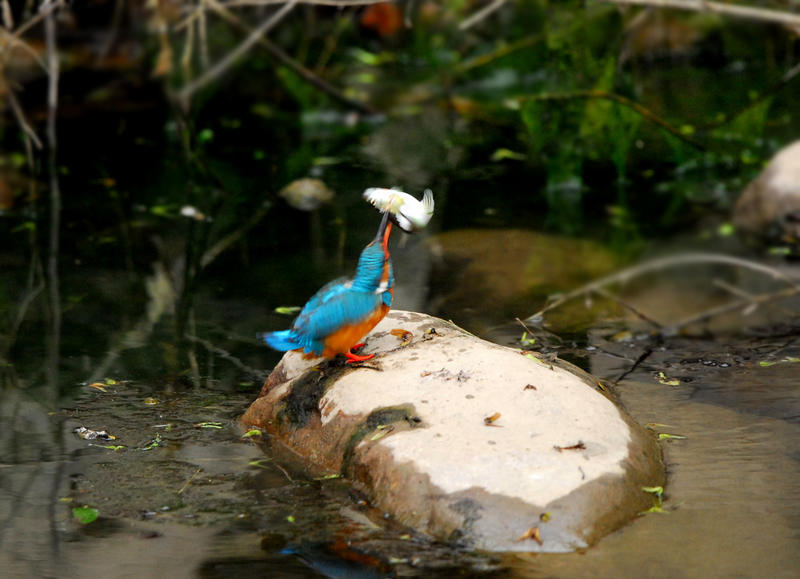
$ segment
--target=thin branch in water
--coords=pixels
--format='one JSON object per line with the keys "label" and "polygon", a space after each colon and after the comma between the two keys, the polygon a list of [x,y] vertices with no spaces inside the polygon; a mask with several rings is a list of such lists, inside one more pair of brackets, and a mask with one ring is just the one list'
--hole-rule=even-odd
{"label": "thin branch in water", "polygon": [[666,336],[675,335],[682,329],[694,324],[706,321],[714,317],[740,309],[744,309],[754,304],[759,304],[768,303],[794,296],[800,294],[800,287],[795,286],[778,291],[751,297],[747,299],[742,299],[727,303],[688,317],[662,329],[661,335]]}
{"label": "thin branch in water", "polygon": [[600,287],[593,289],[593,292],[605,298],[616,302],[625,309],[627,309],[642,320],[660,330],[663,328],[662,324],[645,314],[632,305],[621,298],[611,293]]}
{"label": "thin branch in water", "polygon": [[283,19],[297,4],[297,0],[289,0],[282,7],[265,20],[256,28],[252,30],[247,38],[218,62],[207,70],[199,77],[182,88],[177,95],[179,101],[184,105],[184,109],[188,109],[188,104],[195,93],[216,80],[226,72],[260,40],[263,36]]}
{"label": "thin branch in water", "polygon": [[185,337],[189,340],[197,343],[203,346],[206,350],[215,354],[219,357],[229,362],[245,373],[257,379],[262,381],[266,379],[267,373],[257,369],[248,366],[240,360],[225,350],[216,346],[208,340],[203,339],[191,334],[186,334]]}
{"label": "thin branch in water", "polygon": [[271,207],[270,202],[264,202],[261,206],[248,220],[245,224],[221,239],[203,253],[200,262],[200,267],[205,268],[224,251],[244,237],[244,235],[259,223],[266,215]]}
{"label": "thin branch in water", "polygon": [[177,492],[178,495],[182,494],[198,474],[203,470],[202,468],[198,468],[185,483]]}
{"label": "thin branch in water", "polygon": [[544,314],[568,301],[595,291],[600,288],[617,283],[623,283],[647,273],[672,267],[701,264],[724,264],[749,269],[787,283],[795,292],[800,292],[800,286],[794,279],[777,269],[754,261],[723,254],[703,253],[685,253],[676,255],[650,260],[596,280],[563,295],[537,312],[525,319],[529,321],[539,318]]}

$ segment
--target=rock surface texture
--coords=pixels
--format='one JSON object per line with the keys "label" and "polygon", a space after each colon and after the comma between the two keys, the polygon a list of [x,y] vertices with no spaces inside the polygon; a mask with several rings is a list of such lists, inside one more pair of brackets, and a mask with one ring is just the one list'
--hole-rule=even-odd
{"label": "rock surface texture", "polygon": [[665,483],[660,449],[652,437],[602,394],[589,376],[516,350],[485,342],[442,320],[413,312],[393,311],[369,334],[363,354],[374,352],[377,357],[360,367],[345,367],[332,363],[313,364],[294,352],[287,353],[268,378],[261,393],[242,418],[243,425],[261,427],[307,460],[311,470],[341,473],[366,492],[374,504],[400,522],[437,539],[482,550],[563,552],[585,547],[653,505],[652,497],[641,488]]}

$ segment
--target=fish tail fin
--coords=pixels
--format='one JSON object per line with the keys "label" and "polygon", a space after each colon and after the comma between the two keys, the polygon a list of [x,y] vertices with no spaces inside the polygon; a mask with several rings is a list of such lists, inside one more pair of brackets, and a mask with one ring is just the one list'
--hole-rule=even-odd
{"label": "fish tail fin", "polygon": [[266,344],[272,348],[279,351],[287,351],[297,349],[301,347],[297,340],[296,336],[292,330],[287,330],[283,331],[269,332],[260,335]]}

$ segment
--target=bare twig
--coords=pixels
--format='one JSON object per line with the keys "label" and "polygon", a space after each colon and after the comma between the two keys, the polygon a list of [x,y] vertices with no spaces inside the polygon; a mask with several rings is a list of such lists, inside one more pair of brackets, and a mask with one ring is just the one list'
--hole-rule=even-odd
{"label": "bare twig", "polygon": [[16,119],[25,136],[26,153],[29,167],[33,167],[33,152],[31,148],[31,142],[37,149],[41,150],[43,146],[41,141],[35,131],[27,121],[23,110],[14,92],[10,87],[7,93],[9,102]]}
{"label": "bare twig", "polygon": [[18,47],[29,55],[46,73],[47,69],[46,64],[38,52],[29,44],[17,36],[17,34],[10,34],[6,31],[0,28],[0,38],[4,43],[8,41],[8,46],[4,46],[3,55],[6,59],[14,47]]}
{"label": "bare twig", "polygon": [[197,343],[201,345],[208,351],[230,362],[235,366],[250,376],[263,381],[266,377],[266,373],[260,370],[248,366],[240,360],[225,350],[216,346],[208,340],[203,339],[191,334],[186,334],[185,337],[189,340]]}
{"label": "bare twig", "polygon": [[699,1],[677,0],[600,0],[598,1],[624,5],[638,5],[662,8],[669,8],[700,12],[710,12],[758,21],[782,24],[795,27],[800,26],[800,14],[776,10],[703,0]]}
{"label": "bare twig", "polygon": [[[302,4],[322,6],[341,7],[363,6],[368,5],[382,3],[393,0],[298,0],[297,4]],[[246,6],[262,6],[279,4],[283,4],[287,0],[232,0],[223,3],[226,8],[230,8]]]}
{"label": "bare twig", "polygon": [[485,19],[505,4],[507,0],[493,0],[492,2],[465,19],[459,24],[459,29],[463,31],[472,27]]}
{"label": "bare twig", "polygon": [[[369,114],[375,113],[374,109],[365,103],[349,98],[336,88],[289,56],[278,46],[265,37],[258,40],[259,45],[269,52],[271,56],[307,82],[333,98],[350,107]],[[245,23],[216,0],[206,0],[210,9],[234,26],[245,32],[250,32],[249,28]]]}
{"label": "bare twig", "polygon": [[182,88],[177,95],[180,102],[184,104],[184,108],[188,108],[188,104],[195,93],[220,77],[256,44],[263,36],[283,19],[296,5],[298,0],[288,0],[285,4],[266,19],[256,28],[251,31],[247,38],[218,62],[207,70],[199,77]]}
{"label": "bare twig", "polygon": [[203,253],[200,263],[201,268],[205,268],[220,254],[238,241],[265,217],[271,207],[270,203],[264,202],[261,206],[248,220],[245,224],[221,239]]}
{"label": "bare twig", "polygon": [[601,278],[565,294],[539,311],[527,318],[528,321],[537,319],[547,312],[571,300],[584,295],[595,292],[599,289],[617,283],[624,283],[634,278],[650,272],[671,267],[699,264],[724,264],[752,270],[782,281],[789,285],[794,292],[800,292],[800,285],[793,279],[779,270],[754,261],[723,254],[703,253],[685,253],[652,260],[642,263],[605,277]]}
{"label": "bare twig", "polygon": [[203,470],[202,468],[198,468],[185,483],[177,492],[178,495],[182,494],[199,473]]}
{"label": "bare twig", "polygon": [[33,16],[22,24],[15,30],[13,35],[17,38],[21,38],[27,31],[38,24],[55,10],[64,6],[63,0],[53,0],[49,1],[45,0],[40,7],[38,12]]}
{"label": "bare twig", "polygon": [[712,318],[741,308],[745,308],[751,305],[756,304],[768,303],[794,296],[800,294],[800,287],[795,286],[775,292],[772,292],[730,302],[683,319],[662,329],[661,334],[667,336],[676,334],[681,329],[693,324],[705,321]]}
{"label": "bare twig", "polygon": [[623,307],[627,309],[642,320],[660,330],[663,326],[658,322],[642,312],[632,305],[621,298],[599,287],[592,290],[596,293],[605,298],[616,302]]}

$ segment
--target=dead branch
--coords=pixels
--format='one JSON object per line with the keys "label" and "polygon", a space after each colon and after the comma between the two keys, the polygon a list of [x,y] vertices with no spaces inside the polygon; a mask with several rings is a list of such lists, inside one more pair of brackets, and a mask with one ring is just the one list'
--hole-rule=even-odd
{"label": "dead branch", "polygon": [[492,2],[465,19],[459,24],[459,29],[462,31],[469,29],[485,19],[505,4],[507,0],[493,0]]}
{"label": "dead branch", "polygon": [[207,70],[200,77],[184,86],[178,93],[177,98],[183,104],[185,109],[195,93],[214,81],[226,72],[268,32],[284,18],[296,5],[299,0],[288,0],[283,6],[267,18],[256,28],[251,31],[247,38],[218,62]]}
{"label": "dead branch", "polygon": [[[376,111],[365,103],[349,98],[338,89],[300,64],[267,38],[260,38],[258,42],[270,55],[304,80],[343,104],[362,112],[372,114]],[[210,9],[231,24],[244,32],[249,33],[250,29],[241,19],[226,9],[227,4],[223,5],[216,0],[206,0]]]}
{"label": "dead branch", "polygon": [[[394,0],[298,0],[298,4],[335,7],[344,7],[363,6],[387,2],[391,2]],[[265,6],[285,3],[286,0],[231,0],[223,3],[225,8],[229,8],[247,6]]]}
{"label": "dead branch", "polygon": [[710,1],[664,0],[600,0],[598,1],[623,5],[636,5],[663,8],[668,8],[700,12],[708,12],[757,21],[782,24],[793,27],[800,27],[800,14],[777,10]]}
{"label": "dead branch", "polygon": [[677,334],[680,330],[690,325],[706,321],[712,318],[738,309],[760,304],[772,302],[794,296],[800,294],[800,287],[794,286],[779,291],[762,294],[738,300],[712,308],[698,314],[683,319],[662,329],[659,333],[664,336],[669,336]]}
{"label": "dead branch", "polygon": [[[596,280],[563,295],[542,309],[528,317],[526,321],[534,322],[541,318],[545,313],[560,306],[570,300],[593,293],[600,293],[605,287],[619,283],[626,283],[632,279],[654,271],[675,267],[700,264],[722,264],[745,268],[784,282],[790,287],[783,291],[791,290],[790,296],[800,292],[800,285],[792,278],[780,270],[755,261],[723,254],[703,253],[686,253],[650,260]],[[731,309],[748,304],[748,300],[740,300]],[[781,291],[776,294],[768,294],[773,297],[783,297]],[[753,300],[767,301],[759,296],[754,296]],[[685,322],[678,323],[686,326]]]}

